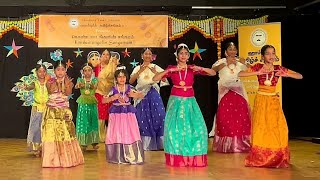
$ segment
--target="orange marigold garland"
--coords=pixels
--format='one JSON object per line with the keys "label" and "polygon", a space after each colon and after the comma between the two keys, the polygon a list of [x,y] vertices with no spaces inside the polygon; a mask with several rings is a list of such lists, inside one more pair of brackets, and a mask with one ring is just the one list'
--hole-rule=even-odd
{"label": "orange marigold garland", "polygon": [[36,42],[38,42],[39,28],[39,21],[38,23],[39,16],[35,16],[33,17],[25,20],[13,21],[0,21],[0,38],[1,38],[7,33],[12,30],[16,30],[17,32],[21,34],[26,38],[33,40]]}

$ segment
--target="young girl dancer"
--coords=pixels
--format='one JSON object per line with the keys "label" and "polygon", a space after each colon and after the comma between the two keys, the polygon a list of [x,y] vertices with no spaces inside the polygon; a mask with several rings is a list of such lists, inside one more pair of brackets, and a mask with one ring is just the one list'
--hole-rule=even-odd
{"label": "young girl dancer", "polygon": [[212,67],[216,72],[219,72],[218,91],[218,107],[214,122],[216,125],[215,130],[215,134],[213,144],[213,150],[219,152],[227,153],[242,152],[248,152],[250,149],[250,141],[251,127],[250,110],[247,96],[246,92],[238,75],[240,71],[247,69],[246,65],[240,62],[236,57],[237,53],[237,49],[234,43],[230,42],[227,45],[225,53],[226,54],[226,58],[221,59],[214,63]]}
{"label": "young girl dancer", "polygon": [[71,80],[67,77],[66,72],[66,66],[61,61],[55,65],[54,74],[55,72],[56,77],[48,81],[47,86],[49,97],[42,125],[42,155],[43,159],[42,166],[45,167],[70,167],[79,165],[84,163],[83,155],[75,134],[75,128],[74,124],[72,120],[72,113],[69,107],[69,101],[68,97],[72,92],[73,84]]}
{"label": "young girl dancer", "polygon": [[41,152],[41,126],[43,113],[46,107],[46,104],[48,100],[48,93],[46,85],[47,78],[46,80],[47,71],[45,66],[41,64],[37,64],[36,69],[37,80],[34,82],[29,86],[22,87],[27,90],[33,90],[34,92],[34,102],[32,105],[29,127],[27,138],[27,144],[29,148],[29,150],[33,152],[36,157],[39,157]]}
{"label": "young girl dancer", "polygon": [[284,114],[280,104],[280,99],[276,92],[276,85],[280,77],[290,77],[296,79],[303,79],[301,74],[290,70],[282,66],[273,64],[276,58],[275,49],[272,45],[264,45],[261,49],[261,57],[265,64],[257,63],[246,71],[240,71],[239,76],[258,76],[259,87],[255,98],[252,117],[252,147],[245,161],[245,166],[264,167],[270,167],[277,168],[288,167],[289,165],[290,156],[288,144],[288,128]]}
{"label": "young girl dancer", "polygon": [[82,78],[78,78],[77,83],[75,87],[76,89],[80,89],[81,94],[77,100],[78,106],[77,116],[76,121],[77,126],[76,127],[76,132],[77,138],[83,150],[87,150],[86,149],[88,145],[92,145],[94,150],[98,149],[99,138],[98,119],[97,100],[94,94],[97,86],[97,80],[94,76],[93,72],[93,68],[90,64],[86,63],[82,68]]}
{"label": "young girl dancer", "polygon": [[112,89],[108,96],[104,98],[104,103],[112,102],[112,105],[109,110],[109,119],[106,137],[106,153],[107,161],[111,163],[126,164],[142,164],[144,161],[144,153],[141,139],[137,121],[135,114],[137,110],[130,104],[130,98],[142,98],[142,93],[138,93],[133,90],[130,85],[126,83],[128,75],[125,69],[125,66],[119,66],[116,70],[114,75],[116,80],[116,85]]}
{"label": "young girl dancer", "polygon": [[186,44],[179,44],[176,51],[177,61],[177,66],[170,66],[164,71],[155,75],[153,78],[154,81],[158,81],[165,77],[171,78],[174,85],[173,86],[167,107],[167,111],[165,119],[164,136],[164,148],[166,160],[166,164],[172,166],[185,166],[202,167],[207,166],[207,159],[208,139],[207,128],[203,116],[194,96],[194,91],[192,86],[194,81],[194,75],[199,74],[208,75],[212,76],[216,74],[214,70],[193,65],[187,65],[187,62],[190,56],[189,49]]}

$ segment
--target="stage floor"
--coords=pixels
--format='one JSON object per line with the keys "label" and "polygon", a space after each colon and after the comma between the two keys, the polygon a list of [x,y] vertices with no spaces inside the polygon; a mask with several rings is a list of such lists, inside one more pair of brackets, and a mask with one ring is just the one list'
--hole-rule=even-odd
{"label": "stage floor", "polygon": [[[265,180],[309,180],[320,179],[320,144],[315,144],[307,141],[295,140],[290,140],[291,160],[291,167],[284,169],[252,168],[244,167],[244,159],[247,154],[228,154],[214,153],[209,149],[208,154],[208,160],[209,166],[205,168],[174,168],[166,166],[164,162],[164,155],[163,151],[150,152],[150,151],[145,152],[145,165],[126,165],[110,164],[106,162],[105,155],[104,144],[100,144],[100,149],[97,151],[89,151],[84,153],[85,161],[84,165],[71,168],[41,168],[41,158],[36,158],[32,155],[26,152],[26,140],[22,139],[0,139],[0,179],[12,179],[34,180],[41,179],[68,180],[97,179],[101,180],[108,179],[124,179],[128,180],[137,179],[143,179],[154,180],[159,179],[164,180],[168,179],[215,180],[256,180],[260,179]],[[210,140],[209,147],[212,145],[212,137]]]}

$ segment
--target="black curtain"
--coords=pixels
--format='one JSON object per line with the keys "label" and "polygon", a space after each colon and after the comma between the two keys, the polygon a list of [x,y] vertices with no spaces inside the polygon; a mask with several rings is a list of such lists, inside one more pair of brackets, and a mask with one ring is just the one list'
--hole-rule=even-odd
{"label": "black curtain", "polygon": [[281,19],[282,25],[282,31],[281,35],[282,45],[282,62],[283,66],[301,73],[304,76],[302,81],[289,78],[283,78],[283,109],[287,120],[289,131],[289,135],[293,137],[301,136],[308,137],[320,137],[320,133],[318,113],[317,114],[319,98],[317,84],[318,80],[317,79],[319,72],[319,60],[318,56],[319,50],[319,34],[320,30],[319,26],[315,26],[320,20],[320,15],[301,15],[297,16],[289,16]]}
{"label": "black curtain", "polygon": [[[38,48],[37,43],[24,37],[16,31],[13,30],[4,35],[0,40],[1,44],[10,46],[14,38],[16,45],[20,45],[25,46],[18,51],[19,58],[16,58],[13,54],[6,58],[8,50],[4,48],[1,49],[0,75],[1,79],[0,95],[2,102],[6,102],[0,110],[0,114],[3,115],[1,119],[0,137],[4,137],[25,138],[28,128],[31,107],[23,107],[21,102],[15,95],[17,94],[10,91],[16,81],[17,83],[22,76],[30,74],[30,72],[35,66],[38,60],[43,59],[43,61],[54,63],[50,58],[50,53],[59,48]],[[190,49],[194,48],[196,42],[200,48],[207,50],[201,53],[202,61],[198,57],[193,61],[193,53],[188,64],[194,64],[205,67],[210,67],[217,59],[217,45],[210,39],[204,38],[202,34],[195,30],[191,30],[182,37],[169,43],[169,48],[157,48],[153,49],[153,53],[157,55],[157,59],[153,62],[165,69],[170,64],[177,64],[174,56],[175,48],[179,43],[186,43]],[[201,76],[196,76],[194,85],[196,97],[205,119],[209,132],[211,129],[214,115],[216,110],[217,102],[217,77]],[[68,76],[74,78],[74,83],[80,75],[80,68],[86,61],[86,55],[92,50],[96,50],[101,52],[105,49],[92,49],[81,48],[84,52],[76,58],[74,51],[78,48],[60,48],[63,53],[64,62],[70,59],[73,67],[68,69]],[[131,52],[130,57],[124,58],[121,52],[125,49],[109,49],[120,53],[121,57],[121,63],[125,65],[130,74],[134,67],[129,63],[135,59],[141,63],[141,48],[131,48],[127,49]],[[77,103],[75,102],[79,94],[79,90],[73,90],[74,95],[70,101],[70,107],[75,118],[77,110]],[[171,86],[161,88],[161,95],[166,106],[170,94]]]}
{"label": "black curtain", "polygon": [[[76,83],[76,79],[80,76],[80,70],[82,65],[87,62],[87,55],[90,51],[95,50],[102,53],[104,49],[100,48],[91,49],[87,48],[80,48],[80,50],[84,51],[81,56],[76,57],[74,51],[78,48],[38,48],[38,44],[32,40],[28,39],[24,37],[13,29],[3,36],[0,40],[0,44],[3,46],[11,46],[13,39],[15,40],[16,45],[25,46],[18,51],[19,58],[16,58],[12,53],[8,58],[7,56],[8,50],[3,47],[0,48],[0,98],[1,102],[0,115],[1,115],[0,138],[8,137],[9,138],[26,138],[29,122],[31,107],[23,107],[22,102],[16,97],[16,93],[9,91],[14,87],[14,83],[19,81],[22,76],[30,74],[32,69],[35,68],[37,62],[41,59],[47,62],[56,63],[50,59],[50,53],[58,49],[62,49],[63,58],[65,63],[69,58],[72,63],[73,61],[72,67],[68,69],[67,74],[72,78],[74,78],[73,82]],[[142,48],[127,48],[131,52],[129,57],[124,57],[122,53],[125,49],[121,48],[117,49],[111,48],[107,50],[120,52],[121,58],[120,63],[124,64],[127,68],[128,73],[131,73],[133,69],[132,65],[130,64],[134,59],[140,63],[142,62],[141,57],[141,52]],[[158,56],[154,62],[164,68],[168,65],[168,48],[155,48],[152,52]],[[77,109],[77,105],[76,100],[80,94],[78,90],[73,90],[73,95],[70,101],[70,107],[73,113],[74,118],[72,119],[75,121]],[[164,101],[168,99],[169,93],[169,87],[165,87],[160,91],[163,95]]]}

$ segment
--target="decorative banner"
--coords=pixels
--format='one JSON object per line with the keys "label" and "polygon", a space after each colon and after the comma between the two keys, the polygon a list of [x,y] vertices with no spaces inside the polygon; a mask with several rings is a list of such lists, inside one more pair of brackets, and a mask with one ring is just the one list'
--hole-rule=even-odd
{"label": "decorative banner", "polygon": [[169,26],[168,24],[169,32],[169,36],[170,42],[181,37],[191,29],[195,30],[202,34],[205,38],[209,38],[213,40],[217,45],[218,59],[221,59],[221,42],[227,38],[234,37],[237,32],[239,26],[246,25],[255,25],[262,24],[267,22],[267,16],[263,16],[258,18],[253,19],[249,19],[239,20],[231,19],[219,16],[216,16],[211,18],[203,20],[197,20],[195,21],[178,19],[174,17],[169,17]]}
{"label": "decorative banner", "polygon": [[251,25],[257,25],[267,23],[267,20],[268,16],[264,16],[257,18],[253,19],[249,19],[239,20],[232,19],[221,17],[222,21],[222,33],[221,37],[224,39],[231,37],[234,37],[235,35],[238,31],[238,27],[246,25],[246,26]]}
{"label": "decorative banner", "polygon": [[168,16],[162,15],[40,15],[39,22],[39,47],[84,47],[91,48],[96,47],[103,48],[110,47],[114,48],[141,47],[168,47]]}
{"label": "decorative banner", "polygon": [[[281,23],[266,23],[261,25],[249,26],[240,26],[238,30],[239,36],[238,34],[239,40],[239,47],[240,57],[246,58],[246,62],[252,65],[258,62],[262,63],[261,58],[260,50],[263,45],[269,44],[274,46],[276,50],[276,54],[278,59],[275,64],[281,65]],[[255,94],[258,88],[258,83],[256,75],[251,77],[241,78],[243,82],[248,95],[249,100],[251,107],[253,107]],[[279,92],[280,97],[282,97],[282,90],[281,92],[282,82],[280,77],[277,87],[276,91]]]}
{"label": "decorative banner", "polygon": [[208,19],[195,21],[178,19],[174,17],[170,17],[169,20],[169,35],[170,41],[172,41],[176,39],[181,37],[191,29],[194,29],[201,33],[204,37],[214,39],[214,38],[215,33],[217,33],[215,30],[214,22],[217,17],[210,18]]}
{"label": "decorative banner", "polygon": [[17,31],[25,37],[33,40],[36,42],[38,42],[39,24],[38,25],[39,16],[35,16],[29,19],[16,21],[0,21],[0,38],[1,38],[8,32],[12,30],[16,30]]}

